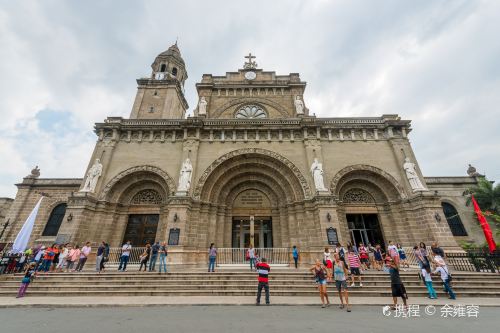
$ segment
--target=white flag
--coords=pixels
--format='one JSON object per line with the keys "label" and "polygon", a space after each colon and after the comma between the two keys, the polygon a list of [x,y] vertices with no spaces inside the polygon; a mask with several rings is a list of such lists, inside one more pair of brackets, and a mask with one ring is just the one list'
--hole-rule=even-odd
{"label": "white flag", "polygon": [[14,242],[12,248],[12,253],[20,253],[25,251],[31,236],[31,235],[36,218],[43,196],[39,200],[27,219],[23,225]]}

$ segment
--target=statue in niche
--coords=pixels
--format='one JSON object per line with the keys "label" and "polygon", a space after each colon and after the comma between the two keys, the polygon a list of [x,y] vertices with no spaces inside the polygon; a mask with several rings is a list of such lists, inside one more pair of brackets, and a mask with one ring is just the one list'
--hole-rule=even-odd
{"label": "statue in niche", "polygon": [[178,185],[177,191],[182,192],[188,192],[190,188],[191,183],[191,179],[193,168],[191,162],[189,158],[186,158],[186,159],[182,165],[180,172],[179,184]]}
{"label": "statue in niche", "polygon": [[314,158],[314,162],[311,166],[311,171],[313,178],[316,190],[319,191],[329,191],[325,188],[324,183],[323,174],[324,174],[322,166],[322,163],[319,162],[317,158]]}
{"label": "statue in niche", "polygon": [[207,105],[208,104],[205,98],[206,97],[201,97],[198,106],[198,115],[206,115],[206,111]]}
{"label": "statue in niche", "polygon": [[422,191],[427,191],[420,179],[420,178],[416,170],[416,165],[410,161],[411,160],[407,157],[405,158],[405,162],[403,165],[403,169],[405,170],[407,178],[413,191],[413,192]]}
{"label": "statue in niche", "polygon": [[98,178],[102,175],[102,171],[103,167],[98,158],[97,158],[91,168],[88,170],[85,182],[83,187],[80,192],[94,192],[97,184]]}
{"label": "statue in niche", "polygon": [[295,100],[294,103],[296,111],[297,114],[299,115],[304,114],[304,104],[300,97],[300,96],[297,95]]}

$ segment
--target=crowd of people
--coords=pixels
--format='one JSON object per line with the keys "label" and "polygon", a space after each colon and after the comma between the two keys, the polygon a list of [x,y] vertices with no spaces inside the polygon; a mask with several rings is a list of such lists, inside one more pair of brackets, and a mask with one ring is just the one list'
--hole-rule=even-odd
{"label": "crowd of people", "polygon": [[[373,245],[360,243],[358,246],[348,243],[346,248],[339,243],[332,247],[325,247],[322,260],[318,259],[310,269],[314,276],[320,296],[322,308],[330,305],[327,289],[328,283],[334,284],[340,300],[339,308],[351,311],[348,289],[357,285],[363,288],[363,271],[374,270],[387,272],[390,276],[393,306],[397,306],[397,299],[401,298],[405,306],[408,298],[405,287],[398,273],[410,267],[406,254],[401,244],[390,241],[384,250],[380,244]],[[60,245],[56,244],[46,247],[41,245],[16,255],[8,254],[4,255],[2,260],[8,259],[8,263],[4,263],[2,273],[24,273],[18,297],[24,296],[30,282],[38,274],[47,274],[53,272],[79,272],[83,270],[88,258],[92,251],[91,245],[88,241],[83,247],[69,243]],[[422,242],[413,248],[413,255],[419,266],[419,276],[427,289],[430,299],[436,299],[437,295],[433,286],[432,275],[440,275],[444,290],[451,300],[457,298],[451,286],[452,277],[445,260],[445,252],[434,242],[429,251],[426,245]],[[152,246],[148,242],[139,258],[139,270],[155,272],[157,261],[159,261],[159,273],[167,273],[166,257],[168,253],[166,243],[155,242]],[[270,269],[264,258],[260,258],[256,249],[249,245],[245,252],[245,258],[249,263],[250,270],[257,271],[259,278],[257,304],[259,304],[261,292],[264,288],[266,295],[266,303],[269,303],[269,291],[268,276]],[[103,241],[96,249],[95,272],[100,273],[105,270],[105,264],[109,261],[110,251],[109,244]],[[133,245],[128,241],[120,249],[118,271],[126,271]],[[208,250],[208,272],[215,272],[217,249],[213,242]],[[295,268],[299,268],[299,249],[294,245],[291,252]]]}

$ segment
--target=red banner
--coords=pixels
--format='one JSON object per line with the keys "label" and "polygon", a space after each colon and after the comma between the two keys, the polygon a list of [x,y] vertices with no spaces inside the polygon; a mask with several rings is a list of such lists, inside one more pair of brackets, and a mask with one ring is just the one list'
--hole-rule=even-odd
{"label": "red banner", "polygon": [[484,233],[490,252],[491,253],[495,251],[496,247],[496,246],[492,233],[491,229],[488,223],[481,210],[474,197],[475,196],[472,196],[472,200],[476,214]]}

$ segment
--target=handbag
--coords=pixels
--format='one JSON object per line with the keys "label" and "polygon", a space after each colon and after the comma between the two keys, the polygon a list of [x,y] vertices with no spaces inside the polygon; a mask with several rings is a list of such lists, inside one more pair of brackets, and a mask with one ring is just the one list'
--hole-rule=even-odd
{"label": "handbag", "polygon": [[23,283],[30,283],[31,281],[32,280],[28,277],[23,277],[22,282]]}

